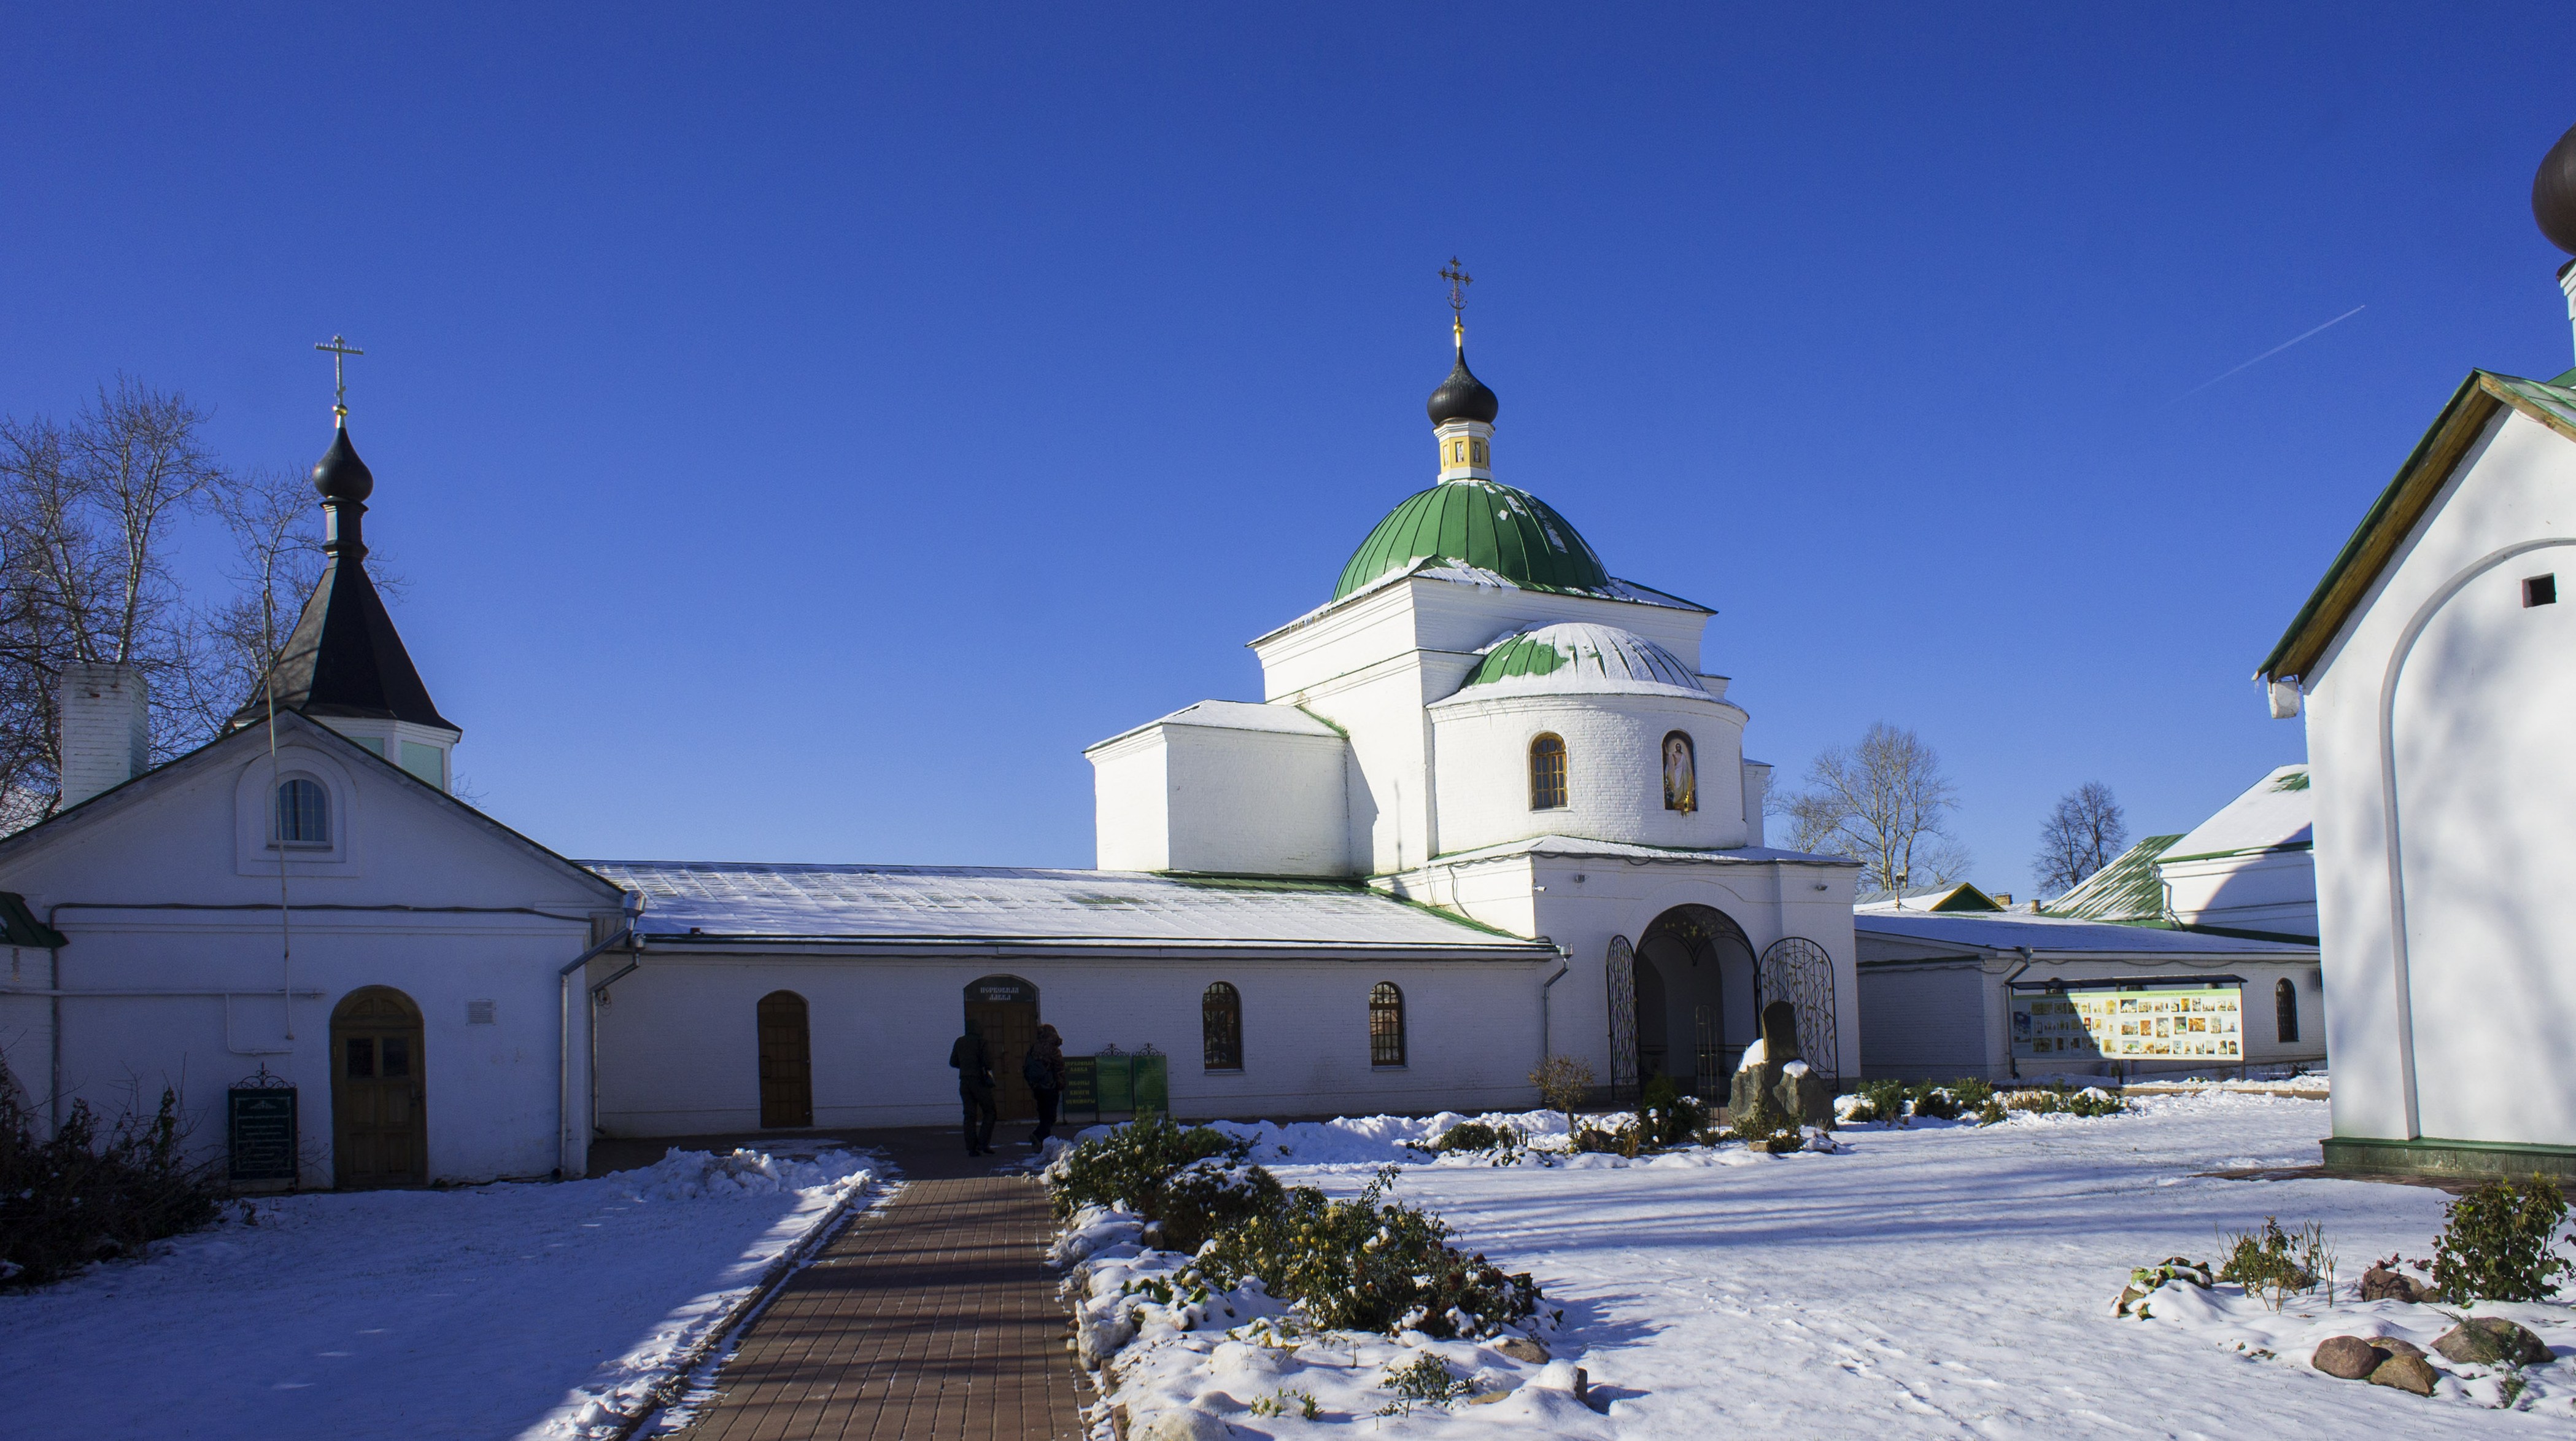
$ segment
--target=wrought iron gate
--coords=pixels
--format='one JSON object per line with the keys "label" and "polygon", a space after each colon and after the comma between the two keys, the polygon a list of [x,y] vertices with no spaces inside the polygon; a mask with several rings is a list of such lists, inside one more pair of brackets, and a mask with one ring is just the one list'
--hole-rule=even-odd
{"label": "wrought iron gate", "polygon": [[1636,991],[1633,950],[1626,936],[1614,936],[1609,944],[1605,968],[1610,1038],[1610,1084],[1614,1106],[1626,1087],[1632,1092],[1637,1083]]}
{"label": "wrought iron gate", "polygon": [[1757,1000],[1762,1005],[1784,1000],[1796,1006],[1799,1046],[1806,1061],[1838,1079],[1841,1075],[1833,966],[1828,953],[1817,942],[1795,936],[1779,939],[1764,951],[1757,965]]}

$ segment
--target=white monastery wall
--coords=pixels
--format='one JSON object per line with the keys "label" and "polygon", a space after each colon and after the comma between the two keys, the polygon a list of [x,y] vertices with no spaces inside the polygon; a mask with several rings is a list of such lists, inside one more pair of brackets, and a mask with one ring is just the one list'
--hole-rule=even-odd
{"label": "white monastery wall", "polygon": [[1945,964],[1863,971],[1859,979],[1861,1029],[1865,1037],[1860,1074],[1865,1079],[1950,1079],[1982,1074],[1997,1046],[1989,1042],[1990,1009],[1984,992],[1991,986],[1976,960],[1965,958]]}
{"label": "white monastery wall", "polygon": [[[1734,848],[1747,844],[1741,769],[1742,712],[1724,703],[1636,694],[1481,696],[1481,686],[1432,707],[1443,853],[1549,834],[1689,848]],[[1542,732],[1560,735],[1567,750],[1567,806],[1541,811],[1530,808],[1529,747]],[[1677,730],[1692,736],[1697,776],[1698,809],[1687,813],[1665,809],[1662,746],[1665,735]]]}
{"label": "white monastery wall", "polygon": [[[2576,1144],[2576,1075],[2557,1059],[2576,1026],[2576,889],[2565,880],[2576,860],[2576,749],[2566,745],[2566,716],[2576,711],[2576,447],[2527,417],[2507,409],[2467,455],[2310,680],[2306,711],[2315,818],[2319,912],[2335,1070],[2334,1121],[2337,1136]],[[2524,607],[2522,581],[2543,573],[2559,576],[2558,604]],[[2399,885],[2392,885],[2391,834],[2397,839]]]}
{"label": "white monastery wall", "polygon": [[[472,912],[296,909],[291,964],[283,964],[277,911],[178,909],[189,906],[273,906],[280,894],[276,869],[246,866],[240,843],[244,826],[264,824],[269,757],[172,774],[97,802],[103,811],[65,819],[49,844],[0,859],[0,889],[15,891],[70,939],[59,953],[59,987],[42,951],[20,951],[9,985],[77,991],[194,990],[210,995],[62,997],[62,1105],[81,1099],[104,1116],[155,1105],[164,1085],[180,1089],[198,1154],[222,1153],[224,1089],[264,1065],[297,1084],[305,1186],[333,1184],[330,1013],[352,989],[392,985],[422,1012],[429,1163],[433,1179],[469,1180],[549,1174],[559,1166],[560,969],[588,947],[593,911],[614,912],[615,902],[360,758],[300,739],[280,748],[284,770],[328,779],[339,858],[291,866],[287,896],[294,907],[476,907]],[[51,1094],[53,997],[0,996],[0,1039],[9,1068],[42,1110]],[[576,1095],[587,1048],[577,990],[573,1016]],[[468,1024],[468,1001],[493,1001],[493,1024]],[[574,1125],[572,1165],[580,1166],[587,1129]],[[299,994],[290,1011],[278,992],[287,984]],[[162,909],[98,909],[127,901]]]}
{"label": "white monastery wall", "polygon": [[2313,857],[2308,849],[2298,849],[2161,864],[2158,871],[2167,888],[2168,906],[2183,924],[2304,936],[2315,935],[2317,893]]}
{"label": "white monastery wall", "polygon": [[[954,1124],[960,1115],[956,1073],[946,1064],[950,1044],[962,1028],[964,987],[985,976],[1014,975],[1037,987],[1040,1019],[1059,1028],[1070,1056],[1151,1046],[1168,1057],[1172,1107],[1178,1117],[1217,1118],[1523,1107],[1536,1103],[1526,1075],[1539,1061],[1538,987],[1552,967],[1523,963],[1225,960],[854,958],[823,956],[676,956],[648,952],[645,966],[614,985],[600,1014],[601,1126],[611,1136],[683,1135],[759,1128],[756,1002],[772,990],[793,990],[808,1002],[815,1126],[824,1128]],[[1241,993],[1243,1068],[1211,1072],[1203,1066],[1201,1000],[1208,983],[1224,980]],[[1369,991],[1380,980],[1397,983],[1407,1000],[1408,1060],[1401,1068],[1371,1065]],[[697,1038],[685,1056],[672,1056],[661,1040],[679,1029]],[[997,1066],[1017,1068],[1020,1056],[996,1056]]]}
{"label": "white monastery wall", "polygon": [[1094,752],[1098,865],[1102,869],[1323,876],[1349,873],[1346,775],[1350,744],[1338,735],[1160,722]]}

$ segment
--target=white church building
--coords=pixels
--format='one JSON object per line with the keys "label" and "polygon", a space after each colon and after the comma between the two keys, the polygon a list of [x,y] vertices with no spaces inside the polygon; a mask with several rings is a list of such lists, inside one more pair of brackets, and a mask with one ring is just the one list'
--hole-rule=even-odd
{"label": "white church building", "polygon": [[[2576,370],[2542,381],[2471,371],[2373,504],[2260,670],[2277,717],[2305,716],[2313,805],[2317,900],[2334,1077],[2329,1165],[2370,1170],[2576,1174],[2576,1069],[2567,1064],[2567,1038],[2576,1031],[2576,750],[2567,741],[2576,699]],[[2544,161],[2533,201],[2545,235],[2576,253],[2576,128]],[[2558,273],[2576,320],[2576,261]]]}
{"label": "white church building", "polygon": [[243,1184],[386,1185],[582,1173],[591,1139],[954,1124],[959,1108],[947,1044],[970,1019],[994,1041],[1007,1116],[1027,1105],[1017,1063],[1042,1020],[1097,1066],[1095,1106],[1248,1117],[1529,1106],[1540,1060],[1567,1054],[1626,1096],[1655,1073],[1718,1095],[1767,1002],[1795,1004],[1802,1051],[1822,1072],[1858,1074],[1851,862],[1763,846],[1764,766],[1742,755],[1746,714],[1702,663],[1709,608],[1611,575],[1588,543],[1545,502],[1494,479],[1495,396],[1458,360],[1430,401],[1438,477],[1371,529],[1321,606],[1253,642],[1266,676],[1260,702],[1205,701],[1094,745],[1098,870],[567,860],[453,797],[448,755],[463,733],[437,711],[362,567],[359,522],[374,481],[342,427],[317,470],[331,563],[270,680],[214,742],[147,769],[140,678],[108,667],[64,677],[64,808],[0,844],[0,914],[13,962],[0,994],[0,1077],[56,1122],[76,1103],[111,1114],[179,1089],[200,1147],[230,1158]]}

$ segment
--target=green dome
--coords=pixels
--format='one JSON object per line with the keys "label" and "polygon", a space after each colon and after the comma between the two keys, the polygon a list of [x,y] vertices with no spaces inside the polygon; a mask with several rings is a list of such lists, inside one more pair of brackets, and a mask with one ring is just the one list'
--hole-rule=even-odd
{"label": "green dome", "polygon": [[1532,494],[1487,480],[1447,481],[1409,497],[1379,522],[1346,565],[1333,596],[1337,600],[1424,557],[1438,557],[1496,572],[1524,588],[1547,591],[1601,591],[1610,580],[1596,552],[1559,514]]}

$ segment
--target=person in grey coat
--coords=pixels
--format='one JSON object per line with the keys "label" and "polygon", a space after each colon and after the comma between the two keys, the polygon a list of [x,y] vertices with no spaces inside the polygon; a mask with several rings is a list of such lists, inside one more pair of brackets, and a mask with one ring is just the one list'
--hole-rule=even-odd
{"label": "person in grey coat", "polygon": [[989,1052],[977,1021],[967,1020],[964,1032],[952,1045],[949,1064],[958,1071],[965,1140],[969,1156],[992,1153],[991,1140],[998,1118],[994,1087],[995,1079]]}

